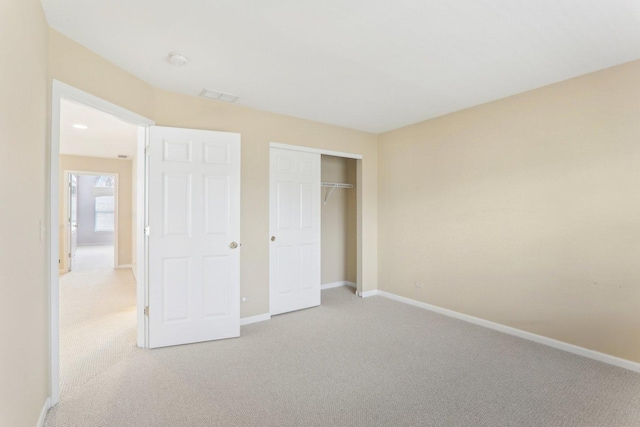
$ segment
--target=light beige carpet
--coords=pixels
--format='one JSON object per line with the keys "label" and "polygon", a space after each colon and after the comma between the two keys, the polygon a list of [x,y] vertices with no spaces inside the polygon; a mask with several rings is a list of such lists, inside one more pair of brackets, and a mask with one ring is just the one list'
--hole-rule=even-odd
{"label": "light beige carpet", "polygon": [[76,252],[76,261],[72,271],[97,270],[114,269],[114,245],[96,245],[94,246],[78,246]]}
{"label": "light beige carpet", "polygon": [[61,396],[63,400],[86,383],[115,365],[136,349],[136,283],[131,269],[79,269],[60,276],[60,372]]}
{"label": "light beige carpet", "polygon": [[46,425],[50,427],[107,426],[538,426],[640,426],[640,375],[541,345],[379,297],[358,299],[349,288],[323,290],[322,307],[276,316],[272,320],[242,327],[242,338],[153,350],[135,350],[118,363],[67,395],[47,416]]}

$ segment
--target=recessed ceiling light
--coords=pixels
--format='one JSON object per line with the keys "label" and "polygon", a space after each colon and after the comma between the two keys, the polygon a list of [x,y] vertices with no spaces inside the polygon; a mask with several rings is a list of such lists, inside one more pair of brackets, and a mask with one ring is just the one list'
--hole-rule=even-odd
{"label": "recessed ceiling light", "polygon": [[189,61],[189,60],[186,56],[181,54],[177,52],[170,52],[168,56],[168,61],[172,64],[178,66],[182,66],[186,65]]}
{"label": "recessed ceiling light", "polygon": [[88,126],[81,124],[73,124],[72,127],[78,129],[84,130],[88,129]]}
{"label": "recessed ceiling light", "polygon": [[229,103],[235,102],[239,97],[234,95],[226,94],[221,92],[205,89],[203,89],[200,96],[212,99]]}

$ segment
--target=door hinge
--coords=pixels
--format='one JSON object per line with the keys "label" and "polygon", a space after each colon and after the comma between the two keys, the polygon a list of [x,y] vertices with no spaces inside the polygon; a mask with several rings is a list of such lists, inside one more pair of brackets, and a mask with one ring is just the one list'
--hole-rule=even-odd
{"label": "door hinge", "polygon": [[72,256],[72,254],[70,253],[68,255],[70,259]]}
{"label": "door hinge", "polygon": [[144,152],[146,156],[150,156],[150,148],[149,146],[145,146]]}
{"label": "door hinge", "polygon": [[149,306],[146,306],[144,309],[144,314],[147,316],[149,316]]}
{"label": "door hinge", "polygon": [[150,236],[150,226],[145,226],[144,231],[146,236]]}

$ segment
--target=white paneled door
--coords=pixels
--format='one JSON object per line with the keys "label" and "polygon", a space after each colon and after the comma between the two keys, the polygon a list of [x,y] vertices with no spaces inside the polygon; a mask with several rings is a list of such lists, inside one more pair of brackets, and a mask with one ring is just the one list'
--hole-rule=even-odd
{"label": "white paneled door", "polygon": [[149,153],[149,251],[149,344],[151,348],[236,337],[240,335],[239,314],[240,290],[240,134],[164,127],[151,127]]}
{"label": "white paneled door", "polygon": [[320,251],[321,178],[320,173],[321,158],[320,154],[271,148],[270,155],[270,313],[274,315],[320,305],[321,300]]}

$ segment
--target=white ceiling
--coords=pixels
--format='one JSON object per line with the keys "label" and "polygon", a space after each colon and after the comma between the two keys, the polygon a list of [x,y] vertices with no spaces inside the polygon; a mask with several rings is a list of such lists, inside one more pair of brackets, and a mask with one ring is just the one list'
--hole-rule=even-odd
{"label": "white ceiling", "polygon": [[[640,0],[277,0],[42,0],[51,26],[158,88],[197,96],[205,88],[240,96],[235,104],[377,133],[640,58]],[[167,53],[176,50],[191,58],[188,66],[178,67],[168,64]]]}
{"label": "white ceiling", "polygon": [[[135,157],[137,142],[137,126],[129,124],[105,113],[64,100],[61,104],[60,153],[66,154],[95,157],[117,158],[119,154],[127,155],[130,159]],[[72,126],[76,124],[85,125],[87,129],[77,129]]]}

